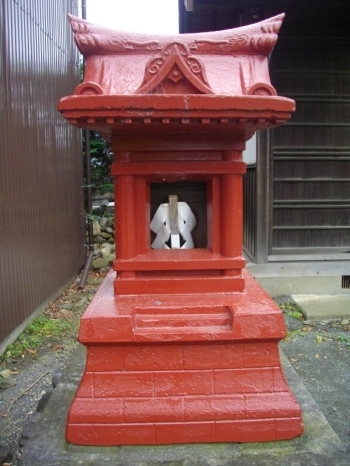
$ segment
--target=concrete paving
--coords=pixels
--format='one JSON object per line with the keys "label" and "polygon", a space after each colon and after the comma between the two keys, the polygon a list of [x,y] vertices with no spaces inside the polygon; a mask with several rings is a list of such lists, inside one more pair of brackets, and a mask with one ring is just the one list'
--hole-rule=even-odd
{"label": "concrete paving", "polygon": [[275,442],[243,444],[235,443],[180,445],[111,447],[91,447],[71,445],[65,442],[64,434],[67,411],[79,382],[85,363],[85,349],[80,345],[73,355],[59,384],[53,393],[43,413],[35,417],[24,433],[29,439],[18,462],[22,466],[74,466],[78,465],[149,466],[282,466],[348,466],[350,462],[350,455],[329,424],[326,419],[283,353],[281,355],[284,372],[289,385],[302,409],[305,431],[302,436],[292,440]]}
{"label": "concrete paving", "polygon": [[[324,256],[315,256],[311,255],[301,260],[296,260],[298,256],[289,256],[288,262],[273,261],[266,264],[257,264],[247,261],[247,269],[266,291],[272,297],[286,296],[303,294],[332,295],[350,295],[350,288],[344,287],[342,277],[349,275],[349,260],[326,260]],[[340,254],[343,258],[348,257],[346,254]]]}
{"label": "concrete paving", "polygon": [[293,300],[300,308],[303,314],[307,320],[341,319],[345,319],[350,318],[350,295],[325,295],[305,294],[291,295]]}

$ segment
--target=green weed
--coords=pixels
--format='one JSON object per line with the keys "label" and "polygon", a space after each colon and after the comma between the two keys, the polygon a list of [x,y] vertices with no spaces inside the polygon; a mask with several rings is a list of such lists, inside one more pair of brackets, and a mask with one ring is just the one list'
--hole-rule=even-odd
{"label": "green weed", "polygon": [[350,337],[343,335],[341,335],[337,337],[337,341],[344,343],[350,343]]}
{"label": "green weed", "polygon": [[291,302],[285,302],[279,306],[282,311],[290,317],[299,320],[303,320],[303,315],[299,308],[295,303]]}
{"label": "green weed", "polygon": [[285,302],[279,305],[280,309],[285,312],[289,310],[294,310],[295,306],[295,304],[291,302],[287,301],[289,302]]}
{"label": "green weed", "polygon": [[289,341],[299,336],[304,337],[305,335],[305,334],[302,330],[298,329],[295,329],[297,330],[287,332],[287,336],[285,337],[284,341]]}
{"label": "green weed", "polygon": [[288,316],[289,316],[295,319],[299,320],[303,320],[303,314],[299,311],[295,310],[295,311],[288,312]]}
{"label": "green weed", "polygon": [[84,210],[80,213],[83,215],[84,215],[85,219],[91,222],[98,221],[100,218],[100,216],[96,215],[91,212],[90,213]]}
{"label": "green weed", "polygon": [[72,330],[72,322],[65,319],[54,319],[49,317],[44,314],[34,319],[30,325],[21,333],[15,342],[9,345],[5,353],[0,356],[0,363],[5,363],[18,358],[23,357],[27,354],[31,354],[34,358],[38,347],[46,343],[47,339],[53,339],[57,336]]}

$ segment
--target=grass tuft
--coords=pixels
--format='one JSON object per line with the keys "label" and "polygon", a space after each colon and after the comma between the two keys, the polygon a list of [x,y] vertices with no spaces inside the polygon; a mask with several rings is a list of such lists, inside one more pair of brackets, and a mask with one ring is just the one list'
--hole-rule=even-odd
{"label": "grass tuft", "polygon": [[38,348],[41,346],[46,344],[48,340],[54,341],[56,337],[71,331],[73,326],[73,322],[65,319],[54,319],[44,314],[35,318],[32,322],[19,336],[15,342],[8,346],[4,354],[0,355],[0,364],[5,364],[21,357],[23,358],[28,353],[35,357]]}
{"label": "grass tuft", "polygon": [[302,313],[299,308],[295,303],[291,302],[285,302],[279,306],[282,311],[290,317],[299,320],[303,320],[304,318]]}

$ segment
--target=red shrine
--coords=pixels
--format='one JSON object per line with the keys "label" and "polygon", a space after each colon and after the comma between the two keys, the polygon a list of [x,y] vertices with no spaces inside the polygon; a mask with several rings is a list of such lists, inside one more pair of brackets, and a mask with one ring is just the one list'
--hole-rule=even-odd
{"label": "red shrine", "polygon": [[[116,274],[108,275],[82,318],[79,339],[87,348],[86,369],[68,415],[66,437],[71,443],[93,445],[159,444],[209,442],[250,442],[288,439],[302,434],[303,428],[300,409],[284,380],[278,353],[278,343],[285,335],[285,324],[280,310],[244,268],[245,262],[242,256],[242,179],[246,168],[241,156],[246,142],[255,131],[283,124],[294,110],[294,101],[277,95],[269,80],[268,61],[283,19],[281,15],[253,25],[219,32],[165,36],[115,32],[70,16],[76,44],[87,60],[84,80],[71,96],[61,99],[58,108],[72,125],[97,131],[110,140],[115,157],[112,171],[115,181]],[[191,186],[202,187],[202,199],[197,205],[187,193]]]}

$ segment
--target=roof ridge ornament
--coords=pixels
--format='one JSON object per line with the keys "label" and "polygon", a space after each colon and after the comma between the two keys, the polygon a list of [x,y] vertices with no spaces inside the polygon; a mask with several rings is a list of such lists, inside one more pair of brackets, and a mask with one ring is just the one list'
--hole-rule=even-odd
{"label": "roof ridge ornament", "polygon": [[171,38],[175,41],[180,40],[194,52],[204,54],[210,53],[231,54],[250,54],[257,52],[267,56],[271,53],[278,37],[278,33],[285,15],[281,14],[257,23],[226,30],[192,34],[179,34],[170,36],[141,33],[132,33],[124,31],[115,31],[86,21],[72,15],[68,15],[71,26],[75,34],[75,42],[81,53],[86,56],[98,53],[106,55],[129,53],[145,53],[164,50]]}

